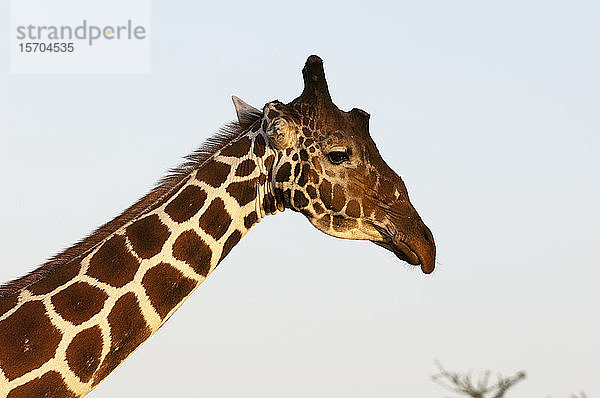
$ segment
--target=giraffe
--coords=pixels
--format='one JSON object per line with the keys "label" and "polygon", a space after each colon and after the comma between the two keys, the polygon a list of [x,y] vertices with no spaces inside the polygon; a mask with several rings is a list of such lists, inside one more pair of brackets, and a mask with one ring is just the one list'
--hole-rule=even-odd
{"label": "giraffe", "polygon": [[304,88],[300,96],[287,104],[274,100],[259,110],[233,96],[238,120],[188,157],[185,163],[160,182],[157,187],[116,218],[99,228],[89,236],[25,276],[0,287],[0,397],[82,397],[88,393],[158,329],[217,266],[248,231],[265,216],[289,209],[301,213],[318,229],[327,234],[340,238],[371,241],[391,251],[400,259],[420,267],[424,273],[432,273],[435,262],[435,245],[433,236],[412,205],[403,181],[382,159],[369,133],[369,114],[356,108],[347,112],[339,110],[331,100],[321,58],[312,54],[302,69]]}

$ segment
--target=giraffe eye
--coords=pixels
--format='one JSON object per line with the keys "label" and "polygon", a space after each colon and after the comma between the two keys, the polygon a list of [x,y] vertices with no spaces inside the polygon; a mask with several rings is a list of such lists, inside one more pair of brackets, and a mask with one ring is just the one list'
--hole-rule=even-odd
{"label": "giraffe eye", "polygon": [[334,164],[338,165],[344,162],[349,160],[349,151],[347,150],[341,151],[337,150],[335,151],[329,152],[327,155],[329,160]]}

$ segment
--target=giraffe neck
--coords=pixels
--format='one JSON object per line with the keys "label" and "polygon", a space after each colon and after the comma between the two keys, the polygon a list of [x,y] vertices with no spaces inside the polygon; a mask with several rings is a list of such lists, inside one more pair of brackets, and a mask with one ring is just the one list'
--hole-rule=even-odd
{"label": "giraffe neck", "polygon": [[272,194],[270,172],[277,155],[273,149],[266,145],[264,132],[256,122],[254,127],[215,153],[198,168],[185,175],[168,196],[162,198],[136,217],[116,229],[84,254],[47,272],[42,278],[0,299],[0,397],[45,396],[75,397],[84,395],[102,380],[142,343],[153,334],[230,251],[253,225],[266,215],[284,207]]}

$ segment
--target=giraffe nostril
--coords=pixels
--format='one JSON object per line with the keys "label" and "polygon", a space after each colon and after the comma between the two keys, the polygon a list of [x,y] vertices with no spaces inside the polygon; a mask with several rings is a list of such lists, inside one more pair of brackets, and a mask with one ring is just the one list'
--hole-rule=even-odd
{"label": "giraffe nostril", "polygon": [[428,243],[433,244],[434,242],[433,236],[429,228],[425,226],[423,234],[425,239]]}

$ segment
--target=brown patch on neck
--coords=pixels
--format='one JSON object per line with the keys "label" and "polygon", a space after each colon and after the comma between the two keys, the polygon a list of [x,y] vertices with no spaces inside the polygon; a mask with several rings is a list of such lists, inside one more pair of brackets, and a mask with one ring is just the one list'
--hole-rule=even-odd
{"label": "brown patch on neck", "polygon": [[13,296],[5,297],[0,297],[0,316],[4,315],[6,313],[16,306],[15,305],[18,303],[18,296],[16,295],[11,295]]}
{"label": "brown patch on neck", "polygon": [[142,283],[149,298],[151,303],[162,319],[165,319],[169,312],[179,304],[184,298],[188,296],[196,285],[195,281],[184,276],[179,270],[167,263],[162,262],[149,270],[143,277]]}
{"label": "brown patch on neck", "polygon": [[55,310],[62,318],[78,326],[91,318],[101,310],[108,296],[104,291],[99,288],[95,287],[84,282],[77,282],[53,295],[51,300]]}
{"label": "brown patch on neck", "polygon": [[212,252],[210,248],[197,233],[190,229],[180,234],[173,244],[172,255],[178,260],[185,262],[193,268],[195,272],[205,277],[207,276],[210,269],[210,263],[212,256]]}
{"label": "brown patch on neck", "polygon": [[0,287],[0,299],[14,294],[51,275],[63,266],[83,256],[120,228],[141,215],[153,210],[162,204],[184,185],[191,172],[199,168],[212,158],[215,153],[225,148],[246,132],[261,118],[262,113],[248,112],[240,123],[231,123],[224,127],[214,136],[210,138],[197,150],[185,158],[186,162],[177,168],[173,169],[167,176],[160,180],[156,187],[117,217],[97,229],[90,235],[66,250],[56,255],[40,267],[26,275],[10,282]]}
{"label": "brown patch on neck", "polygon": [[133,292],[129,292],[119,298],[108,316],[111,338],[111,347],[95,375],[92,384],[94,386],[102,380],[110,373],[124,360],[141,344],[150,336],[151,332],[142,314],[136,297]]}
{"label": "brown patch on neck", "polygon": [[9,382],[41,366],[53,357],[61,339],[61,333],[53,325],[45,312],[45,308],[41,301],[31,301],[24,304],[16,311],[0,323],[0,341],[2,341],[2,348],[0,352],[0,366]]}
{"label": "brown patch on neck", "polygon": [[103,343],[101,331],[99,326],[95,325],[78,333],[73,339],[66,350],[66,357],[69,367],[82,382],[86,383],[90,380],[100,364],[100,359],[102,351]]}
{"label": "brown patch on neck", "polygon": [[75,394],[69,390],[64,381],[63,377],[57,371],[49,371],[43,375],[20,386],[12,390],[7,396],[7,398],[21,398],[44,397],[53,397],[76,398]]}

